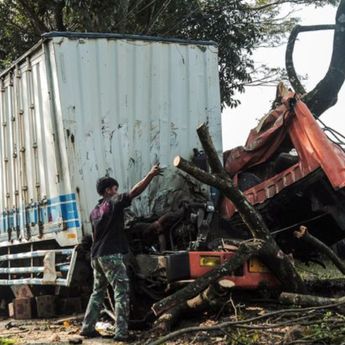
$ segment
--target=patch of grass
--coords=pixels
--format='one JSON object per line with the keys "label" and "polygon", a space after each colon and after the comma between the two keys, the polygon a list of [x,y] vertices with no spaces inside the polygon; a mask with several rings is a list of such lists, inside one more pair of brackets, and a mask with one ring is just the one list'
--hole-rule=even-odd
{"label": "patch of grass", "polygon": [[13,339],[5,338],[1,338],[0,336],[0,345],[13,345],[17,342]]}
{"label": "patch of grass", "polygon": [[257,345],[260,339],[260,335],[257,331],[252,332],[248,332],[248,330],[244,330],[238,329],[237,330],[231,333],[231,337],[232,338],[228,339],[228,344],[231,345],[240,345],[238,344],[245,345]]}
{"label": "patch of grass", "polygon": [[[314,341],[325,342],[328,344],[343,344],[345,337],[345,325],[341,322],[339,323],[344,317],[338,314],[329,311],[325,313],[321,319],[319,324],[310,326],[308,329],[308,334],[309,332],[308,338]],[[338,322],[334,322],[336,316]]]}

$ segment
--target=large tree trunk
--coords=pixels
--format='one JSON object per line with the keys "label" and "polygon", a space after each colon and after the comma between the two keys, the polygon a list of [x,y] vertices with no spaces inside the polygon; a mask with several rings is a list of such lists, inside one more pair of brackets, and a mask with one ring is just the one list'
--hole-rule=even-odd
{"label": "large tree trunk", "polygon": [[286,68],[288,72],[289,79],[296,92],[305,93],[303,88],[298,78],[293,66],[292,56],[295,40],[299,32],[307,31],[320,30],[324,29],[328,30],[334,27],[334,31],[333,50],[330,65],[325,76],[315,87],[312,91],[304,95],[303,99],[313,114],[318,117],[337,102],[337,96],[345,80],[345,19],[345,0],[341,0],[336,15],[336,21],[335,26],[326,25],[322,26],[321,25],[302,27],[304,26],[297,26],[292,32],[289,41],[286,53]]}

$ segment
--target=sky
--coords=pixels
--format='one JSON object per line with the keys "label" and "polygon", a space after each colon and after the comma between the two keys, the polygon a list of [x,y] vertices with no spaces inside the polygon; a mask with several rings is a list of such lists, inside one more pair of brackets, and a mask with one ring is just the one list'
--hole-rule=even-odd
{"label": "sky", "polygon": [[[275,97],[275,87],[256,86],[254,87],[247,87],[245,93],[238,96],[242,104],[234,109],[225,109],[222,114],[223,149],[226,150],[240,145],[244,145],[250,129],[256,126],[258,120],[269,111],[271,104]],[[294,63],[297,74],[308,75],[308,80],[304,81],[304,85],[307,91],[312,90],[315,85],[323,78],[328,68],[331,56],[333,40],[333,31],[318,31],[299,34],[294,51]],[[336,8],[332,6],[324,6],[326,7],[316,9],[312,7],[306,8],[298,12],[298,15],[301,19],[300,25],[327,24],[334,24],[335,20]],[[338,101],[336,105],[329,109],[321,116],[321,120],[345,136],[345,83],[338,95]],[[271,67],[285,67],[285,57],[286,43],[280,47],[272,48],[261,48],[255,51],[253,57],[254,61],[259,64],[265,63]]]}

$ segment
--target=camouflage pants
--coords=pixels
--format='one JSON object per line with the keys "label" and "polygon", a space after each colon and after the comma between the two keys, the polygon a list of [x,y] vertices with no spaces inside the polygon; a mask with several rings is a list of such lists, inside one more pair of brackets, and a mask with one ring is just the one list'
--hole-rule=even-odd
{"label": "camouflage pants", "polygon": [[109,282],[114,291],[115,309],[115,336],[123,336],[127,335],[128,329],[129,305],[129,281],[123,259],[124,259],[124,255],[120,254],[112,254],[114,255],[105,256],[92,259],[91,265],[93,269],[94,279],[93,291],[88,304],[83,323],[82,331],[91,332],[95,329],[95,325],[98,320],[108,285]]}

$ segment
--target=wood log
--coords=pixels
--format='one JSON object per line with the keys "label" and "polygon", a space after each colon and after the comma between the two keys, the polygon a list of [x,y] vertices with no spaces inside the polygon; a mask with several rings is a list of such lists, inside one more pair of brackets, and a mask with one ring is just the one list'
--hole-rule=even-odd
{"label": "wood log", "polygon": [[305,284],[307,289],[307,291],[311,291],[315,292],[326,293],[330,291],[333,291],[337,293],[342,293],[345,289],[345,279],[343,278],[329,279],[319,279],[311,278],[305,280]]}
{"label": "wood log", "polygon": [[282,292],[279,298],[279,301],[285,304],[289,304],[298,305],[304,307],[311,307],[316,306],[314,307],[334,305],[335,307],[339,307],[342,311],[345,311],[345,297],[337,298],[319,297],[321,296],[306,295],[294,293]]}
{"label": "wood log", "polygon": [[186,303],[182,303],[172,308],[165,313],[161,315],[155,323],[154,328],[156,330],[161,334],[165,334],[170,332],[177,323],[180,318],[181,314],[187,309],[187,307]]}
{"label": "wood log", "polygon": [[309,244],[320,252],[326,255],[334,264],[339,270],[341,273],[345,274],[345,265],[341,259],[335,254],[333,250],[326,245],[315,237],[309,233],[308,229],[304,226],[300,226],[299,230],[294,232],[294,236],[299,239],[301,239],[307,243]]}
{"label": "wood log", "polygon": [[205,289],[218,278],[228,275],[230,272],[234,271],[255,254],[262,248],[263,242],[261,241],[244,242],[232,257],[224,263],[195,280],[182,289],[167,297],[153,304],[152,309],[156,316],[160,315],[172,308],[196,296]]}
{"label": "wood log", "polygon": [[154,328],[160,332],[158,333],[164,334],[169,333],[172,329],[179,321],[183,313],[190,313],[201,312],[205,310],[214,309],[219,309],[224,307],[224,305],[228,299],[228,290],[222,288],[216,284],[212,284],[206,288],[206,289],[196,296],[191,299],[184,302],[170,309],[159,317],[155,324]]}
{"label": "wood log", "polygon": [[220,160],[219,159],[210,135],[208,131],[207,127],[205,123],[202,123],[197,129],[197,133],[204,150],[208,158],[208,162],[210,166],[211,170],[212,173],[216,174],[220,174],[226,177],[226,173]]}
{"label": "wood log", "polygon": [[220,176],[215,176],[204,171],[177,155],[174,160],[173,165],[186,172],[202,182],[215,187],[222,191],[235,205],[242,219],[252,234],[254,238],[267,242],[266,250],[259,253],[263,261],[284,285],[287,291],[304,292],[305,288],[303,281],[295,269],[289,257],[283,253],[271,235],[261,216],[248,201],[240,190],[234,187],[231,179]]}

